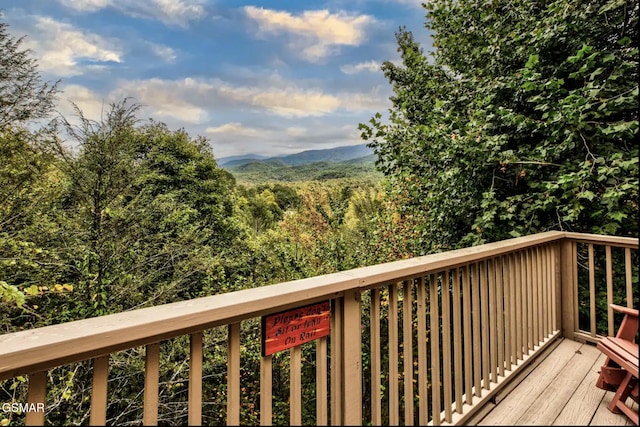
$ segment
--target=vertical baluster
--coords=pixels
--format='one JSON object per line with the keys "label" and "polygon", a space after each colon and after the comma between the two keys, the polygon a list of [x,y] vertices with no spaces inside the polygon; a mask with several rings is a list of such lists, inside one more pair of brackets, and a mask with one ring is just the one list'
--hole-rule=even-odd
{"label": "vertical baluster", "polygon": [[488,261],[480,262],[480,274],[479,281],[481,297],[481,314],[482,346],[481,361],[482,359],[483,388],[489,391],[490,369],[489,340],[489,312],[488,289],[487,262]]}
{"label": "vertical baluster", "polygon": [[439,327],[439,318],[437,276],[432,274],[430,278],[430,323],[431,351],[432,383],[432,421],[433,425],[441,425],[441,408],[440,395],[441,391],[440,370],[440,350]]}
{"label": "vertical baluster", "polygon": [[[427,425],[429,420],[428,411],[428,378],[427,374],[428,370],[427,359],[427,330],[426,315],[427,311],[426,302],[425,276],[419,278],[417,293],[417,315],[418,329],[417,333],[418,349],[418,382],[419,404],[419,425]],[[381,425],[381,422],[375,422],[372,418],[372,425]]]}
{"label": "vertical baluster", "polygon": [[547,272],[546,267],[546,255],[547,247],[543,246],[539,248],[539,287],[540,309],[541,314],[540,323],[540,336],[542,341],[544,341],[546,337],[546,318],[547,314],[546,301],[546,276]]}
{"label": "vertical baluster", "polygon": [[260,424],[268,426],[272,425],[272,355],[261,357],[260,374]]}
{"label": "vertical baluster", "polygon": [[540,345],[541,337],[539,331],[541,315],[541,308],[539,290],[539,269],[538,256],[539,248],[535,247],[531,249],[532,293],[532,308],[533,306],[532,315],[533,319],[532,338],[532,349]]}
{"label": "vertical baluster", "polygon": [[553,333],[555,329],[554,322],[554,305],[553,303],[555,286],[554,288],[555,278],[555,274],[554,269],[555,265],[554,260],[555,259],[554,254],[555,246],[549,246],[547,252],[547,300],[548,314],[547,312],[548,319],[547,336],[549,336]]}
{"label": "vertical baluster", "polygon": [[93,368],[92,391],[91,400],[90,425],[106,425],[107,394],[108,388],[109,355],[98,357],[93,359]]}
{"label": "vertical baluster", "polygon": [[590,297],[589,302],[590,324],[590,335],[595,338],[596,334],[596,302],[595,279],[594,254],[594,247],[592,243],[588,243],[588,264],[589,286],[589,291]]}
{"label": "vertical baluster", "polygon": [[625,250],[625,272],[626,294],[626,304],[628,308],[633,308],[633,294],[632,273],[631,250],[628,246]]}
{"label": "vertical baluster", "polygon": [[553,321],[553,284],[554,280],[553,263],[554,259],[553,254],[553,246],[549,245],[546,252],[546,269],[547,273],[546,284],[547,317],[547,323],[546,336],[548,337],[552,334],[554,330]]}
{"label": "vertical baluster", "polygon": [[480,286],[479,273],[479,265],[477,263],[472,265],[473,269],[471,273],[472,277],[471,283],[472,289],[473,323],[473,355],[475,395],[479,398],[481,395],[481,375],[481,357],[476,356],[481,354],[481,340],[480,305],[479,290]]}
{"label": "vertical baluster", "polygon": [[328,410],[326,397],[327,395],[327,337],[323,337],[316,340],[316,425],[320,426],[324,426],[328,425],[327,409]]}
{"label": "vertical baluster", "polygon": [[492,259],[486,261],[487,265],[488,281],[489,333],[489,352],[490,374],[490,382],[497,382],[497,334],[496,325],[497,321],[496,316],[497,309],[496,308],[496,260]]}
{"label": "vertical baluster", "polygon": [[540,283],[542,316],[541,321],[541,331],[542,339],[545,340],[548,336],[548,317],[549,309],[547,296],[548,276],[548,265],[547,261],[548,249],[548,245],[545,245],[540,248]]}
{"label": "vertical baluster", "polygon": [[538,303],[538,337],[540,344],[544,339],[544,325],[545,313],[544,282],[545,273],[544,268],[544,254],[543,252],[545,248],[542,246],[537,248],[537,267],[538,275],[537,273]]}
{"label": "vertical baluster", "polygon": [[381,357],[380,334],[380,289],[375,288],[371,292],[370,324],[371,350],[371,404],[372,408],[371,421],[372,425],[382,425],[381,392]]}
{"label": "vertical baluster", "polygon": [[526,295],[524,291],[523,268],[522,269],[524,256],[522,251],[514,255],[515,265],[515,282],[514,282],[516,293],[516,299],[515,303],[516,307],[516,315],[515,319],[516,329],[516,342],[517,360],[523,360],[523,352],[525,344],[523,339],[526,323],[526,306],[523,302]]}
{"label": "vertical baluster", "polygon": [[451,278],[453,301],[453,340],[454,362],[455,395],[456,412],[462,414],[462,408],[463,400],[462,396],[463,392],[463,378],[462,355],[463,348],[462,335],[462,318],[461,307],[460,284],[460,270],[457,268],[451,271]]}
{"label": "vertical baluster", "polygon": [[572,250],[573,248],[573,256],[574,264],[572,267],[574,280],[573,287],[573,308],[572,312],[573,320],[573,330],[571,336],[577,331],[579,331],[579,307],[578,294],[579,296],[578,287],[578,265],[577,248],[577,244],[574,244]]}
{"label": "vertical baluster", "polygon": [[509,272],[508,270],[509,284],[508,301],[509,311],[509,332],[508,334],[510,346],[510,358],[508,366],[508,370],[512,370],[512,365],[517,365],[517,349],[516,345],[517,339],[516,335],[518,323],[516,316],[516,288],[518,284],[516,280],[515,269],[515,254],[509,254],[508,257]]}
{"label": "vertical baluster", "polygon": [[237,322],[229,325],[228,326],[227,383],[227,425],[234,426],[240,425],[240,323]]}
{"label": "vertical baluster", "polygon": [[145,364],[145,374],[143,420],[143,425],[157,425],[159,388],[159,343],[146,345]]}
{"label": "vertical baluster", "polygon": [[495,267],[496,271],[496,292],[497,332],[497,349],[498,353],[497,357],[498,363],[498,373],[500,376],[504,376],[505,357],[504,345],[505,347],[505,325],[504,320],[503,297],[503,268],[504,258],[501,257],[496,259],[496,263]]}
{"label": "vertical baluster", "polygon": [[532,257],[531,248],[526,251],[526,284],[527,306],[527,355],[533,350],[533,316],[533,310],[532,269]]}
{"label": "vertical baluster", "polygon": [[463,315],[464,341],[464,361],[465,383],[465,392],[466,402],[468,405],[472,405],[473,381],[473,370],[472,368],[473,354],[471,328],[471,296],[469,271],[470,265],[465,265],[462,270]]}
{"label": "vertical baluster", "polygon": [[342,380],[342,365],[341,367],[342,353],[341,343],[342,341],[343,319],[342,298],[337,298],[333,300],[333,312],[331,318],[330,345],[331,357],[330,361],[331,367],[331,425],[343,425],[342,412]]}
{"label": "vertical baluster", "polygon": [[27,402],[30,407],[36,406],[37,411],[31,411],[26,413],[26,417],[25,424],[28,425],[43,426],[45,419],[45,410],[44,412],[46,395],[46,371],[42,371],[30,374],[29,375],[28,391]]}
{"label": "vertical baluster", "polygon": [[555,303],[555,294],[556,266],[555,262],[556,256],[556,247],[549,245],[549,253],[547,259],[547,265],[549,269],[548,280],[548,295],[547,297],[549,301],[549,335],[553,334],[556,330],[555,321],[556,316]]}
{"label": "vertical baluster", "polygon": [[189,382],[189,392],[188,424],[197,426],[202,425],[202,372],[203,350],[203,332],[197,332],[190,335],[190,359]]}
{"label": "vertical baluster", "polygon": [[555,333],[560,327],[558,319],[562,317],[559,311],[561,307],[557,300],[562,297],[563,275],[561,268],[563,261],[563,256],[562,256],[564,244],[557,244],[553,246],[551,273],[552,278],[550,291],[552,308],[551,331]]}
{"label": "vertical baluster", "polygon": [[289,401],[290,405],[290,425],[294,426],[298,426],[302,424],[301,372],[301,347],[300,345],[290,348],[290,396]]}
{"label": "vertical baluster", "polygon": [[523,354],[529,354],[530,336],[530,325],[529,321],[530,311],[529,305],[530,297],[529,281],[528,266],[529,264],[528,251],[525,249],[522,253],[522,274],[523,286],[522,293],[523,301],[522,305],[523,317]]}
{"label": "vertical baluster", "polygon": [[445,422],[451,422],[452,416],[452,382],[451,359],[451,320],[449,270],[445,270],[442,276],[441,288],[442,308],[442,332],[443,362],[443,380],[444,400]]}
{"label": "vertical baluster", "polygon": [[613,336],[615,335],[614,322],[614,318],[612,309],[610,306],[613,302],[613,280],[612,263],[611,248],[610,244],[605,246],[606,260],[606,283],[607,287],[608,327],[608,335]]}
{"label": "vertical baluster", "polygon": [[414,424],[414,411],[413,372],[413,343],[412,322],[413,318],[412,313],[412,280],[405,280],[403,287],[403,360],[404,373],[403,375],[404,391],[404,421],[405,425]]}
{"label": "vertical baluster", "polygon": [[389,425],[399,425],[399,387],[398,383],[399,379],[398,368],[398,307],[397,284],[389,284],[389,324],[388,328],[389,332]]}

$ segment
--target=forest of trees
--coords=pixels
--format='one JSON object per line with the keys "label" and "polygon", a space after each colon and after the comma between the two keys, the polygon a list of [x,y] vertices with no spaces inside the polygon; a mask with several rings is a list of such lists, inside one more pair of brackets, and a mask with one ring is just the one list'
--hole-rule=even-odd
{"label": "forest of trees", "polygon": [[[395,90],[388,119],[379,114],[360,126],[363,138],[374,148],[383,180],[372,174],[338,179],[242,184],[216,163],[208,140],[142,116],[136,100],[124,99],[109,106],[98,121],[87,119],[79,108],[76,117],[54,117],[59,84],[42,81],[34,58],[0,21],[0,325],[4,333],[301,278],[549,230],[566,230],[626,236],[638,236],[638,0],[548,1],[433,0],[427,3],[427,27],[433,34],[433,52],[424,52],[411,33],[402,28],[396,33],[402,64],[385,63],[382,70]],[[63,419],[49,418],[52,423],[86,423],[89,365],[83,364],[53,372],[57,382],[48,390]],[[119,423],[140,420],[141,407],[132,405],[131,392],[143,382],[141,356],[134,350],[120,354],[113,375],[127,379],[115,392],[109,407],[110,419]],[[23,378],[0,383],[0,400],[9,401],[24,392]],[[165,362],[180,367],[188,353],[188,343],[175,341]],[[168,381],[165,393],[184,398],[184,384]],[[223,354],[208,359],[205,375],[220,375],[218,363]],[[184,415],[167,409],[168,424],[184,422]],[[256,414],[249,403],[243,407],[243,419],[250,421]],[[0,414],[0,425],[17,422],[7,414]],[[207,392],[212,403],[220,393],[214,387]],[[243,334],[256,334],[256,328],[245,324]],[[242,350],[259,354],[258,345]],[[259,370],[247,365],[246,375]]]}
{"label": "forest of trees", "polygon": [[432,31],[434,51],[425,54],[411,33],[401,28],[396,34],[403,65],[385,62],[382,69],[395,90],[388,122],[379,114],[361,126],[363,138],[371,143],[379,157],[378,164],[391,182],[390,188],[400,201],[401,211],[412,219],[419,232],[414,248],[419,254],[445,250],[550,230],[563,230],[632,236],[638,236],[638,0],[552,1],[435,0],[427,2],[427,29]]}

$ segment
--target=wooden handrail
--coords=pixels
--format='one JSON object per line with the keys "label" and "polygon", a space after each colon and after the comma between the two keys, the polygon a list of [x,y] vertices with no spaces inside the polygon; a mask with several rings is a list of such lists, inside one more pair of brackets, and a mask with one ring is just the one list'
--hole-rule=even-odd
{"label": "wooden handrail", "polygon": [[0,380],[14,377],[27,372],[34,372],[65,364],[101,356],[125,349],[153,343],[177,336],[184,335],[301,305],[339,296],[344,290],[358,287],[358,279],[340,272],[286,283],[239,291],[86,319],[8,334],[0,335]]}
{"label": "wooden handrail", "polygon": [[638,239],[552,231],[466,248],[371,266],[315,277],[147,308],[76,321],[8,334],[0,335],[0,380],[14,377],[27,372],[34,372],[69,363],[107,355],[112,352],[152,343],[222,325],[283,310],[303,304],[341,296],[346,290],[371,288],[389,282],[417,276],[510,253],[524,248],[561,240],[566,238],[602,242],[627,247],[638,247]]}
{"label": "wooden handrail", "polygon": [[[47,391],[38,374],[58,366],[93,359],[95,365],[92,424],[101,424],[105,417],[108,355],[117,351],[146,346],[145,402],[144,419],[151,424],[157,421],[158,355],[160,341],[180,336],[191,335],[189,406],[189,423],[198,424],[202,421],[202,333],[210,328],[228,326],[228,381],[227,422],[239,423],[240,365],[240,322],[292,308],[327,300],[332,300],[331,333],[331,425],[358,424],[362,418],[362,387],[355,378],[362,378],[360,327],[362,295],[370,294],[371,352],[380,351],[380,295],[388,295],[389,378],[403,378],[404,398],[414,402],[413,378],[431,382],[433,387],[428,396],[424,389],[419,392],[419,405],[406,404],[401,415],[400,382],[389,382],[389,420],[390,424],[407,423],[417,417],[425,423],[429,418],[426,401],[431,399],[432,424],[464,422],[472,413],[467,407],[489,397],[505,377],[522,368],[533,354],[562,335],[569,338],[594,339],[596,335],[594,321],[588,336],[579,328],[577,315],[578,263],[576,248],[581,244],[589,244],[589,282],[592,306],[594,297],[594,245],[604,246],[606,258],[606,282],[608,298],[612,296],[612,248],[623,248],[628,305],[631,285],[631,249],[638,249],[638,239],[555,231],[293,281],[49,326],[0,336],[0,380],[27,374],[34,378],[28,389],[32,399]],[[300,354],[298,348],[291,356],[291,423],[301,423]],[[271,400],[264,393],[269,394],[271,359],[262,357],[261,366],[261,423],[270,424]],[[319,356],[317,388],[327,394],[327,338],[317,343]],[[380,354],[371,354],[371,394],[380,389]],[[379,401],[372,405],[371,421],[380,421],[382,409]],[[413,348],[413,314],[418,318],[418,346]],[[320,404],[317,409],[319,422],[326,424],[327,406]],[[427,361],[427,329],[432,354]],[[467,357],[472,348],[481,359]],[[402,326],[402,343],[398,340],[400,319]],[[417,355],[417,369],[413,367],[414,351]],[[464,381],[460,374],[464,362]]]}
{"label": "wooden handrail", "polygon": [[571,232],[564,232],[564,238],[581,243],[592,243],[607,244],[611,246],[620,247],[638,248],[638,243],[639,239],[637,238],[614,236],[592,234]]}

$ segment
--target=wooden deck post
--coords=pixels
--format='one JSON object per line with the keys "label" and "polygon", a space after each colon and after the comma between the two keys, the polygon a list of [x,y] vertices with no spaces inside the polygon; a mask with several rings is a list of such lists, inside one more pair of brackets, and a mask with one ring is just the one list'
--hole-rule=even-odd
{"label": "wooden deck post", "polygon": [[27,400],[28,404],[36,407],[37,411],[31,411],[26,413],[26,418],[25,425],[43,426],[45,421],[45,415],[44,408],[46,396],[46,391],[47,371],[41,371],[29,375],[29,382]]}
{"label": "wooden deck post", "polygon": [[574,302],[576,298],[577,282],[577,242],[566,239],[561,241],[560,246],[560,255],[558,260],[560,280],[560,292],[556,292],[556,295],[560,294],[560,302],[557,306],[561,308],[561,315],[557,317],[561,321],[560,329],[564,338],[574,339],[574,334],[576,330],[575,325],[577,319],[576,308]]}
{"label": "wooden deck post", "polygon": [[90,416],[90,425],[106,425],[107,397],[108,383],[109,355],[93,359],[93,373],[92,390]]}
{"label": "wooden deck post", "polygon": [[342,363],[342,370],[343,374],[342,383],[342,409],[343,413],[342,420],[344,425],[362,425],[362,367],[361,344],[361,296],[359,290],[355,290],[345,293],[343,304]]}

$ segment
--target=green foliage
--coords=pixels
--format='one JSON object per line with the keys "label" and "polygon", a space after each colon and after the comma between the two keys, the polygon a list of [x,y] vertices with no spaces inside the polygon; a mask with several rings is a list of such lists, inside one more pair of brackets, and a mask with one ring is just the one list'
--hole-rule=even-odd
{"label": "green foliage", "polygon": [[[8,32],[8,25],[0,21],[0,131],[9,126],[19,126],[30,121],[43,118],[49,115],[53,109],[57,92],[57,84],[43,83],[37,69],[37,63],[31,56],[31,52],[27,49],[20,48],[24,38],[11,37]],[[0,11],[0,19],[3,15]]]}
{"label": "green foliage", "polygon": [[24,293],[19,290],[16,286],[10,285],[4,281],[0,281],[0,300],[6,303],[16,303],[17,307],[21,307],[25,302],[25,297]]}
{"label": "green foliage", "polygon": [[113,105],[101,122],[88,121],[79,110],[80,126],[73,126],[67,122],[67,132],[75,138],[80,148],[77,155],[72,155],[59,146],[63,169],[69,178],[69,185],[61,201],[72,245],[65,255],[67,262],[75,267],[72,277],[84,301],[77,314],[84,316],[98,315],[144,305],[174,301],[219,291],[215,283],[225,279],[225,273],[219,269],[238,235],[230,194],[234,181],[232,176],[218,167],[206,140],[200,138],[192,139],[183,131],[170,131],[164,124],[152,122],[140,127],[135,115],[139,106],[124,101]]}
{"label": "green foliage", "polygon": [[409,236],[422,253],[438,251],[554,229],[625,235],[638,235],[638,148],[635,140],[638,130],[638,3],[633,1],[572,2],[561,0],[543,3],[522,2],[437,0],[427,3],[427,29],[433,33],[434,52],[429,59],[407,30],[399,29],[397,37],[402,66],[388,62],[382,67],[395,92],[388,124],[378,114],[359,128],[379,157],[378,167],[387,176],[399,203],[399,215],[412,217],[418,226],[417,235]]}
{"label": "green foliage", "polygon": [[357,179],[361,178],[379,181],[381,177],[375,167],[374,160],[366,161],[319,162],[297,165],[289,165],[282,162],[253,162],[229,168],[230,172],[235,176],[238,182],[250,185],[255,185],[266,182],[284,182],[289,183],[318,180],[323,181],[341,179]]}

